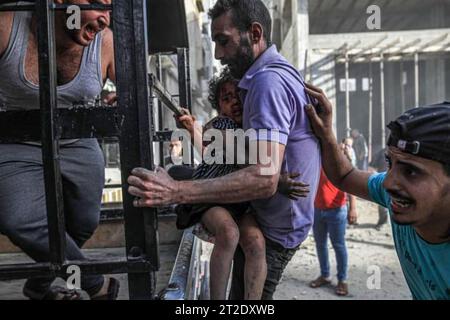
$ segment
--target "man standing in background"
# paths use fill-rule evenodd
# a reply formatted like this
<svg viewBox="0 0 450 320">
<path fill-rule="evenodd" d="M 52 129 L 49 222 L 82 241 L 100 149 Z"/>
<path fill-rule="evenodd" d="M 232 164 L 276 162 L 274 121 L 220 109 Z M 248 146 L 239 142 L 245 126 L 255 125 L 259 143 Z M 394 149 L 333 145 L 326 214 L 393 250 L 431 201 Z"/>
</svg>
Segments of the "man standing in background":
<svg viewBox="0 0 450 320">
<path fill-rule="evenodd" d="M 358 129 L 353 129 L 351 133 L 351 135 L 354 141 L 353 146 L 354 149 L 356 154 L 357 164 L 357 168 L 364 171 L 367 171 L 368 167 L 368 149 L 366 141 L 364 137 L 359 131 Z"/>
</svg>

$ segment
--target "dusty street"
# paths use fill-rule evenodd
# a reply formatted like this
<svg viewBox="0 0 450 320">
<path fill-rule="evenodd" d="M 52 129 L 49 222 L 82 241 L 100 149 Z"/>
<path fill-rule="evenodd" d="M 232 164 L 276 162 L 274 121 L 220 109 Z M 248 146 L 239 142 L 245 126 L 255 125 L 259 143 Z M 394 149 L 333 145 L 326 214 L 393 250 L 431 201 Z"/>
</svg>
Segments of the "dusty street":
<svg viewBox="0 0 450 320">
<path fill-rule="evenodd" d="M 375 300 L 382 299 L 391 300 L 412 299 L 404 278 L 395 252 L 390 225 L 384 225 L 379 232 L 373 228 L 378 219 L 378 213 L 377 206 L 366 201 L 358 200 L 358 225 L 347 229 L 346 239 L 349 261 L 348 279 L 349 287 L 349 294 L 346 298 L 339 297 L 334 293 L 336 281 L 336 266 L 334 252 L 329 242 L 329 252 L 331 269 L 333 277 L 333 286 L 324 287 L 315 289 L 309 288 L 309 282 L 319 276 L 319 265 L 312 233 L 303 244 L 287 268 L 275 296 L 276 299 L 356 299 Z M 367 284 L 369 281 L 369 287 L 373 282 L 371 276 L 375 274 L 373 270 L 380 270 L 380 284 L 379 289 L 369 289 Z"/>
</svg>

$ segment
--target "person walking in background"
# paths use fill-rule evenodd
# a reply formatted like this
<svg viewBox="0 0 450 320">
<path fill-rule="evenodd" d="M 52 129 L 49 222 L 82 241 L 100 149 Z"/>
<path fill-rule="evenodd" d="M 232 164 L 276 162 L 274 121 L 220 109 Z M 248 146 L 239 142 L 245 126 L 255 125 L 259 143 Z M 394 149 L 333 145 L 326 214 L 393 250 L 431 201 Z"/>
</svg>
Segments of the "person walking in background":
<svg viewBox="0 0 450 320">
<path fill-rule="evenodd" d="M 353 148 L 353 140 L 351 137 L 347 137 L 342 140 L 342 147 L 345 154 L 349 159 L 354 167 L 358 166 L 357 165 L 356 153 L 355 152 Z"/>
<path fill-rule="evenodd" d="M 357 168 L 361 170 L 366 171 L 368 170 L 368 149 L 366 141 L 364 137 L 359 131 L 358 129 L 353 129 L 351 133 L 351 137 L 352 137 L 354 141 L 353 146 L 354 151 L 355 151 L 357 162 Z"/>
</svg>

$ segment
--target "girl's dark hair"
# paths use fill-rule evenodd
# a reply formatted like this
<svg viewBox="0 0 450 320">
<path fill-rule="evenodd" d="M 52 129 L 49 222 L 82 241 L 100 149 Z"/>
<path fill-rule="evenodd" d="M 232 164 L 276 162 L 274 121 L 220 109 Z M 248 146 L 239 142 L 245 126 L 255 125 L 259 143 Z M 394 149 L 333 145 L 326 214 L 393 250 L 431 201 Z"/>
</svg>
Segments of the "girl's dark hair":
<svg viewBox="0 0 450 320">
<path fill-rule="evenodd" d="M 219 107 L 220 91 L 222 87 L 225 83 L 237 83 L 237 81 L 231 74 L 228 68 L 225 68 L 218 77 L 214 77 L 209 83 L 209 93 L 208 100 L 213 108 L 219 112 L 220 111 Z"/>
</svg>

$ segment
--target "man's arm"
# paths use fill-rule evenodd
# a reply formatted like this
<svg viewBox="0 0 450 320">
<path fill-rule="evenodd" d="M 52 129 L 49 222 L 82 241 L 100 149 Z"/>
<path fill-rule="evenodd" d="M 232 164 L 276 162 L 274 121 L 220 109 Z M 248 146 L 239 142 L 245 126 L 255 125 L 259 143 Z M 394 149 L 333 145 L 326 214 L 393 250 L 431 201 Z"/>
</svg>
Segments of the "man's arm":
<svg viewBox="0 0 450 320">
<path fill-rule="evenodd" d="M 14 13 L 12 12 L 0 12 L 0 57 L 2 56 L 7 48 L 9 41 L 12 27 L 13 17 Z"/>
<path fill-rule="evenodd" d="M 135 206 L 144 207 L 152 207 L 177 203 L 234 203 L 270 197 L 276 193 L 282 160 L 284 156 L 285 146 L 281 144 L 273 142 L 259 142 L 259 147 L 267 150 L 268 161 L 260 161 L 260 163 L 248 167 L 219 178 L 191 181 L 174 181 L 164 170 L 159 168 L 155 173 L 148 170 L 141 168 L 134 169 L 131 176 L 128 178 L 129 188 L 129 193 L 139 198 L 135 203 Z"/>
<path fill-rule="evenodd" d="M 200 180 L 189 182 L 181 182 L 180 187 L 188 192 L 181 192 L 180 203 L 211 203 L 220 201 L 222 203 L 233 203 L 271 197 L 276 193 L 277 189 L 282 160 L 284 156 L 285 146 L 274 142 L 259 142 L 259 148 L 267 150 L 267 155 L 269 160 L 269 164 L 261 164 L 268 161 L 259 161 L 260 163 L 232 173 L 220 178 L 202 181 Z"/>
<path fill-rule="evenodd" d="M 318 101 L 320 110 L 318 113 L 314 106 L 308 105 L 306 110 L 311 122 L 314 131 L 321 143 L 322 159 L 322 165 L 327 176 L 332 183 L 338 188 L 343 191 L 360 197 L 365 199 L 370 200 L 368 185 L 368 180 L 371 174 L 370 173 L 353 168 L 350 162 L 341 151 L 336 138 L 332 129 L 332 106 L 322 90 L 314 86 L 307 84 L 306 91 Z"/>
<path fill-rule="evenodd" d="M 289 91 L 285 87 L 282 80 L 276 72 L 263 72 L 254 77 L 246 96 L 246 103 L 248 107 L 248 127 L 255 130 L 256 135 L 251 138 L 250 150 L 254 150 L 254 143 L 258 147 L 255 156 L 259 155 L 255 164 L 220 178 L 191 181 L 175 182 L 163 170 L 153 173 L 143 169 L 134 170 L 128 180 L 130 185 L 129 193 L 140 198 L 135 205 L 140 206 L 155 206 L 176 203 L 234 203 L 257 199 L 268 198 L 275 194 L 277 189 L 281 166 L 290 129 L 293 109 L 292 100 Z"/>
</svg>

